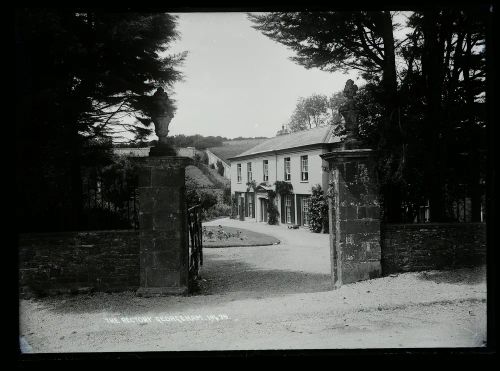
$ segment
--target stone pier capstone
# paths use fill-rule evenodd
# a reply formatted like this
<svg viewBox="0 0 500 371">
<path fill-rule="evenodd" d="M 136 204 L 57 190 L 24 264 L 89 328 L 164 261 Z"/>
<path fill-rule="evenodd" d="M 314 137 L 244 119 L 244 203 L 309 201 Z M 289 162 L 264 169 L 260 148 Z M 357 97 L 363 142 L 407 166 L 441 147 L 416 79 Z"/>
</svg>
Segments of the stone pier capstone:
<svg viewBox="0 0 500 371">
<path fill-rule="evenodd" d="M 188 293 L 188 259 L 185 187 L 185 167 L 190 164 L 192 160 L 186 157 L 168 156 L 160 156 L 156 157 L 135 158 L 138 165 L 139 191 L 140 259 L 140 286 L 136 295 L 146 296 L 180 294 Z"/>
<path fill-rule="evenodd" d="M 337 288 L 344 284 L 379 277 L 381 273 L 380 209 L 378 184 L 375 171 L 376 165 L 374 157 L 374 151 L 370 149 L 342 149 L 321 155 L 324 160 L 328 161 L 330 173 L 330 205 L 329 209 L 332 276 L 333 287 Z"/>
</svg>

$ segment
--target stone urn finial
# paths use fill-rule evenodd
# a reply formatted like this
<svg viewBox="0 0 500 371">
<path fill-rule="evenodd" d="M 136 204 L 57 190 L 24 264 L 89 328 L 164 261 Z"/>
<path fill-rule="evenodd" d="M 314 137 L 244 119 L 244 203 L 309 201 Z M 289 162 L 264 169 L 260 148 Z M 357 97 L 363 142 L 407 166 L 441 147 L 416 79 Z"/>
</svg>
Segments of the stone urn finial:
<svg viewBox="0 0 500 371">
<path fill-rule="evenodd" d="M 152 98 L 151 118 L 155 126 L 155 133 L 158 137 L 159 140 L 157 145 L 150 150 L 150 156 L 177 155 L 175 150 L 168 141 L 169 125 L 174 115 L 173 112 L 173 105 L 163 88 L 159 87 L 154 94 Z"/>
<path fill-rule="evenodd" d="M 155 132 L 159 139 L 159 143 L 166 143 L 169 130 L 169 125 L 173 117 L 172 105 L 166 92 L 160 86 L 156 91 L 153 96 L 153 111 L 151 115 L 152 120 L 155 126 Z"/>
<path fill-rule="evenodd" d="M 357 92 L 358 88 L 352 79 L 348 79 L 344 88 L 343 93 L 347 100 L 345 103 L 340 106 L 339 110 L 340 114 L 344 117 L 346 130 L 345 147 L 355 147 L 359 142 L 359 129 L 357 121 L 357 115 L 358 113 L 355 100 L 355 96 Z"/>
</svg>

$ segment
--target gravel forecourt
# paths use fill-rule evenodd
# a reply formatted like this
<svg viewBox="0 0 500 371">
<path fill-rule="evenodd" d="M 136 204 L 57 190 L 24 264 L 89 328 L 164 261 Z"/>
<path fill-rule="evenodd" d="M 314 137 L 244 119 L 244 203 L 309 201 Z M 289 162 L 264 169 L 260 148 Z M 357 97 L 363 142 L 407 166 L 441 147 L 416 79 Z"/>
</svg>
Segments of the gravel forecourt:
<svg viewBox="0 0 500 371">
<path fill-rule="evenodd" d="M 288 349 L 472 347 L 486 346 L 486 267 L 460 269 L 452 271 L 434 271 L 407 273 L 347 285 L 331 291 L 328 235 L 311 233 L 304 229 L 290 230 L 283 226 L 271 226 L 256 222 L 221 219 L 203 225 L 220 225 L 246 229 L 276 237 L 282 242 L 278 245 L 205 249 L 199 292 L 186 296 L 144 298 L 135 296 L 133 292 L 69 295 L 20 301 L 20 324 L 21 348 L 26 352 L 99 352 Z"/>
</svg>

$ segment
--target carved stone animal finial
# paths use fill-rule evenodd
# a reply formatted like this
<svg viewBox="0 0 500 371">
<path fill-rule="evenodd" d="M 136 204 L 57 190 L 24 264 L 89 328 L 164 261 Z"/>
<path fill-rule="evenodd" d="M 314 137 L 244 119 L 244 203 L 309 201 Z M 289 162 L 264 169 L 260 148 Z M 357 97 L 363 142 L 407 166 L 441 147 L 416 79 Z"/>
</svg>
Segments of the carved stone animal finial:
<svg viewBox="0 0 500 371">
<path fill-rule="evenodd" d="M 353 148 L 359 145 L 359 129 L 358 125 L 357 120 L 358 111 L 356 105 L 355 98 L 358 88 L 352 79 L 348 79 L 344 88 L 343 93 L 347 100 L 346 102 L 339 107 L 339 113 L 343 116 L 345 121 L 346 137 L 344 141 L 344 148 Z"/>
<path fill-rule="evenodd" d="M 356 85 L 352 79 L 348 79 L 346 83 L 345 87 L 343 91 L 344 96 L 349 99 L 354 99 L 354 95 L 355 96 L 358 89 L 357 85 Z"/>
</svg>

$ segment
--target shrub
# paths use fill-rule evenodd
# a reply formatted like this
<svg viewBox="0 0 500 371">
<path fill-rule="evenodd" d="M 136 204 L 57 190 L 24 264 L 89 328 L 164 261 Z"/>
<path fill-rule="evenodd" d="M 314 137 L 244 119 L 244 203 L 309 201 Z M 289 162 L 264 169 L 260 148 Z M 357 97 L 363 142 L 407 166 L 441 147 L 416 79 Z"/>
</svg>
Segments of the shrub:
<svg viewBox="0 0 500 371">
<path fill-rule="evenodd" d="M 186 192 L 187 208 L 192 207 L 197 205 L 201 205 L 202 210 L 207 210 L 209 209 L 219 202 L 217 195 L 210 192 L 205 191 L 196 189 L 188 189 Z"/>
<path fill-rule="evenodd" d="M 312 195 L 310 200 L 309 219 L 309 227 L 312 232 L 319 233 L 323 230 L 326 234 L 328 231 L 328 205 L 327 198 L 324 193 L 320 185 L 312 186 Z"/>
<path fill-rule="evenodd" d="M 243 239 L 241 230 L 237 230 L 236 233 L 232 233 L 228 231 L 224 230 L 224 228 L 223 227 L 219 225 L 217 229 L 215 231 L 212 229 L 208 229 L 204 226 L 202 230 L 203 239 L 206 240 L 228 240 L 231 238 Z"/>
<path fill-rule="evenodd" d="M 266 193 L 268 193 L 268 201 L 267 205 L 268 219 L 268 224 L 273 225 L 279 224 L 278 223 L 279 217 L 279 213 L 278 208 L 275 201 L 276 195 L 275 191 L 270 190 Z"/>
<path fill-rule="evenodd" d="M 221 217 L 225 217 L 230 216 L 231 212 L 231 206 L 223 203 L 217 203 L 210 208 L 202 211 L 202 221 L 206 221 Z"/>
<path fill-rule="evenodd" d="M 195 189 L 188 189 L 186 193 L 187 204 L 188 208 L 193 206 L 200 205 L 201 208 L 202 220 L 205 221 L 209 220 L 223 216 L 231 216 L 231 206 L 223 202 L 222 197 L 218 197 L 217 195 L 212 192 Z"/>
<path fill-rule="evenodd" d="M 324 196 L 324 205 L 321 210 L 322 219 L 323 223 L 323 233 L 329 233 L 329 215 L 328 198 L 325 194 Z"/>
<path fill-rule="evenodd" d="M 201 207 L 203 210 L 207 210 L 211 208 L 217 204 L 218 203 L 218 199 L 216 195 L 212 193 L 206 192 L 200 192 L 200 201 Z"/>
<path fill-rule="evenodd" d="M 217 170 L 219 174 L 219 175 L 224 176 L 224 166 L 220 160 L 217 160 L 216 166 L 217 164 Z"/>
<path fill-rule="evenodd" d="M 226 205 L 231 205 L 232 200 L 231 197 L 231 191 L 230 187 L 225 187 L 227 188 L 224 188 L 222 197 L 223 203 L 228 204 Z"/>
<path fill-rule="evenodd" d="M 187 207 L 190 208 L 197 205 L 201 204 L 201 198 L 199 192 L 195 189 L 187 189 L 186 194 L 186 199 Z"/>
</svg>

